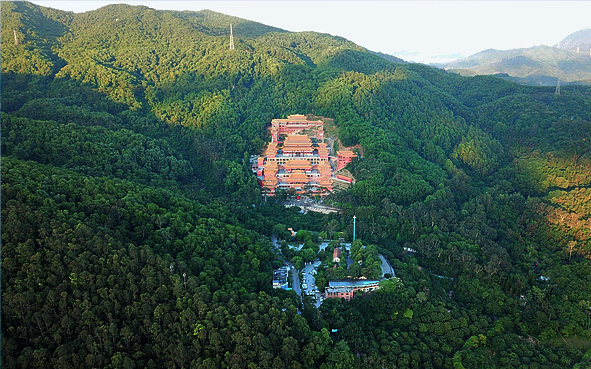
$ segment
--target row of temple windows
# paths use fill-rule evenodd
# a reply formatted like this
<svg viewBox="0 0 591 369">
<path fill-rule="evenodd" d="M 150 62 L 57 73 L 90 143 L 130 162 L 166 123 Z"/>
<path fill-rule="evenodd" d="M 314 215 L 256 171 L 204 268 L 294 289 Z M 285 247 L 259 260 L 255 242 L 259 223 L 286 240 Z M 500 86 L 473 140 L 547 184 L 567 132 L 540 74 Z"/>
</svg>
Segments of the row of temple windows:
<svg viewBox="0 0 591 369">
<path fill-rule="evenodd" d="M 306 151 L 302 151 L 300 152 L 292 152 L 290 153 L 296 157 L 299 157 L 310 154 L 310 152 Z M 313 155 L 318 155 L 319 153 L 318 149 L 314 149 L 311 153 Z M 277 152 L 278 155 L 282 155 L 283 153 L 283 149 L 278 149 Z"/>
<path fill-rule="evenodd" d="M 274 158 L 278 165 L 279 164 L 283 165 L 285 164 L 291 160 L 291 158 Z M 312 165 L 315 164 L 319 164 L 320 161 L 328 161 L 327 159 L 315 158 L 310 158 L 312 159 L 308 160 Z M 270 158 L 266 160 L 274 160 Z"/>
</svg>

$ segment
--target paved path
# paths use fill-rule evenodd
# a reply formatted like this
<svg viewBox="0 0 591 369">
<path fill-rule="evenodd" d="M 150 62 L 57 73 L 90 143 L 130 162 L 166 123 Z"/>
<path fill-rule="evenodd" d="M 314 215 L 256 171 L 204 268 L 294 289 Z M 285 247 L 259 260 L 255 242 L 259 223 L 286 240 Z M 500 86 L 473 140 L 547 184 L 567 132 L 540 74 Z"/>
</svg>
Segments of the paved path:
<svg viewBox="0 0 591 369">
<path fill-rule="evenodd" d="M 382 277 L 387 273 L 389 273 L 393 276 L 391 277 L 395 277 L 395 273 L 394 270 L 390 264 L 383 255 L 379 254 L 379 258 L 381 259 L 382 263 Z"/>
<path fill-rule="evenodd" d="M 299 278 L 298 271 L 294 266 L 293 264 L 287 263 L 290 267 L 292 275 L 292 288 L 296 293 L 297 295 L 301 297 L 300 282 Z"/>
<path fill-rule="evenodd" d="M 321 303 L 320 299 L 321 293 L 315 292 L 316 288 L 314 274 L 311 273 L 316 269 L 320 263 L 318 260 L 306 266 L 303 268 L 304 281 L 307 285 L 307 288 L 304 292 L 309 295 L 311 294 L 316 298 L 315 307 L 319 307 Z"/>
<path fill-rule="evenodd" d="M 288 262 L 289 261 L 284 260 L 284 263 L 289 266 L 292 274 L 292 288 L 296 293 L 297 295 L 301 297 L 300 283 L 299 278 L 298 272 L 295 268 L 293 264 Z M 274 234 L 272 234 L 271 237 L 272 244 L 274 249 L 276 250 L 280 250 L 280 242 L 279 242 Z"/>
</svg>

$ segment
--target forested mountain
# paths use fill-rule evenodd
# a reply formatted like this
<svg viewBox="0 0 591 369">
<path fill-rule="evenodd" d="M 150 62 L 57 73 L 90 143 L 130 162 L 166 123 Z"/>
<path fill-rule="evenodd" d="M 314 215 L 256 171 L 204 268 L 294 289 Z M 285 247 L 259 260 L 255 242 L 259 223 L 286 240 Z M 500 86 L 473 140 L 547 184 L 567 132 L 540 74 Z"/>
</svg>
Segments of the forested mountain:
<svg viewBox="0 0 591 369">
<path fill-rule="evenodd" d="M 591 350 L 591 90 L 584 86 L 564 86 L 557 97 L 553 87 L 529 87 L 489 76 L 466 77 L 422 65 L 394 63 L 344 39 L 314 32 L 294 33 L 209 11 L 193 12 L 163 11 L 141 6 L 111 5 L 81 15 L 21 2 L 1 2 L 2 237 L 2 365 L 8 368 L 471 368 L 478 367 L 553 368 L 590 367 Z M 270 119 L 300 113 L 333 118 L 343 145 L 361 144 L 364 156 L 347 167 L 357 180 L 355 185 L 324 200 L 344 209 L 341 214 L 301 214 L 262 197 L 247 159 L 264 148 Z M 358 239 L 388 257 L 401 281 L 387 280 L 380 290 L 349 301 L 326 300 L 318 310 L 291 292 L 271 290 L 272 268 L 281 265 L 269 241 L 272 230 L 289 227 L 351 238 L 355 214 Z M 236 49 L 229 50 L 229 24 L 233 25 Z"/>
<path fill-rule="evenodd" d="M 534 85 L 556 86 L 558 79 L 562 82 L 591 84 L 591 38 L 588 30 L 582 30 L 569 35 L 556 46 L 537 46 L 523 49 L 501 50 L 489 49 L 470 56 L 464 59 L 448 63 L 442 66 L 448 70 L 454 70 L 463 75 L 486 75 L 497 74 L 520 83 Z"/>
</svg>

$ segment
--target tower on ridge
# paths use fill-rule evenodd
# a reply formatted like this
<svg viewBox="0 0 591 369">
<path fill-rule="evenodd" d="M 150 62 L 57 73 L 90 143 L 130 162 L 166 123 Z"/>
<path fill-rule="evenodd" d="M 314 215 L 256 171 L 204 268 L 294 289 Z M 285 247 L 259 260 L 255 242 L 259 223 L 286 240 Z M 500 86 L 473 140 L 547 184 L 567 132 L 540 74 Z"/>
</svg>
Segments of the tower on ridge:
<svg viewBox="0 0 591 369">
<path fill-rule="evenodd" d="M 557 80 L 557 84 L 555 92 L 555 96 L 560 96 L 560 82 L 561 81 Z"/>
<path fill-rule="evenodd" d="M 230 50 L 234 50 L 235 47 L 234 46 L 233 32 L 232 28 L 232 24 L 230 24 L 230 44 L 229 48 Z"/>
</svg>

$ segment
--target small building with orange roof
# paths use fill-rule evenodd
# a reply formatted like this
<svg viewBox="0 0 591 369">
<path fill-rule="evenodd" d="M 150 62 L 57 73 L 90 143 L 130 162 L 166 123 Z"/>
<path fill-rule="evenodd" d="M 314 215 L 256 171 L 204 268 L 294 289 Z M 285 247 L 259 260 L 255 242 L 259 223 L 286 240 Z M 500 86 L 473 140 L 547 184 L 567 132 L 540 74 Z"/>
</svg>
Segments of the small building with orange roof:
<svg viewBox="0 0 591 369">
<path fill-rule="evenodd" d="M 339 150 L 337 153 L 338 162 L 337 171 L 342 169 L 346 167 L 346 165 L 350 163 L 353 159 L 357 158 L 357 154 L 350 150 Z"/>
</svg>

